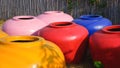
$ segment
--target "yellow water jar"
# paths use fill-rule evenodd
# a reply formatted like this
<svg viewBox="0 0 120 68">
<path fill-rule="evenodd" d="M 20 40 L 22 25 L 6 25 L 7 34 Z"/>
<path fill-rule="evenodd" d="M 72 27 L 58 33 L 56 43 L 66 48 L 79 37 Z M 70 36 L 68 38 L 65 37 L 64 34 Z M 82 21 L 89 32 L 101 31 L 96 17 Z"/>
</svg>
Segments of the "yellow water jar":
<svg viewBox="0 0 120 68">
<path fill-rule="evenodd" d="M 7 36 L 9 35 L 1 30 L 0 31 L 0 38 Z"/>
<path fill-rule="evenodd" d="M 7 37 L 1 38 L 0 41 L 0 68 L 66 68 L 65 61 L 63 54 L 59 48 L 58 49 L 57 45 L 51 42 L 47 41 L 44 39 L 40 37 L 34 36 L 9 36 Z"/>
</svg>

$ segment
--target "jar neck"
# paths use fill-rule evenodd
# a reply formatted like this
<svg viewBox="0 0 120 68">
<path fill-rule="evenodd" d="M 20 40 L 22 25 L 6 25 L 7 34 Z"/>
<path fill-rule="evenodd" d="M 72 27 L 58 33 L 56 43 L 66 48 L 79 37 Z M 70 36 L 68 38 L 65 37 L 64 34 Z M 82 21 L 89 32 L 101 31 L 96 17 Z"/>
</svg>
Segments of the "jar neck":
<svg viewBox="0 0 120 68">
<path fill-rule="evenodd" d="M 27 48 L 39 46 L 43 45 L 45 42 L 43 38 L 35 36 L 10 36 L 2 38 L 1 37 L 0 42 L 1 44 L 10 46 L 19 47 Z"/>
<path fill-rule="evenodd" d="M 72 22 L 53 22 L 55 23 L 51 23 L 49 26 L 53 28 L 64 28 L 76 26 L 78 24 L 76 24 Z"/>
<path fill-rule="evenodd" d="M 113 25 L 111 26 L 107 26 L 102 29 L 103 32 L 109 33 L 120 34 L 120 25 Z"/>
<path fill-rule="evenodd" d="M 20 20 L 29 21 L 27 20 L 32 20 L 36 18 L 35 16 L 17 16 L 13 17 L 13 20 L 19 21 Z"/>
<path fill-rule="evenodd" d="M 99 15 L 83 15 L 79 17 L 80 19 L 89 20 L 96 20 L 104 18 L 103 17 Z"/>
</svg>

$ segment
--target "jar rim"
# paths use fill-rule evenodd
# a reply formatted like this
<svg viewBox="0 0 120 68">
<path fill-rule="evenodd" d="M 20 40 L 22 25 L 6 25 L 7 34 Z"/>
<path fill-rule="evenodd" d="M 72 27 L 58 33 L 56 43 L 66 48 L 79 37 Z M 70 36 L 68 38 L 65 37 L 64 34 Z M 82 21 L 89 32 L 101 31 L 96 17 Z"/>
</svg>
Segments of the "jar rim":
<svg viewBox="0 0 120 68">
<path fill-rule="evenodd" d="M 102 19 L 104 17 L 100 15 L 83 15 L 78 18 L 82 19 L 89 20 Z"/>
<path fill-rule="evenodd" d="M 72 27 L 76 25 L 74 22 L 56 22 L 49 24 L 50 27 L 57 28 L 70 27 Z"/>
<path fill-rule="evenodd" d="M 45 11 L 44 14 L 58 14 L 65 13 L 63 11 Z"/>
<path fill-rule="evenodd" d="M 35 16 L 25 15 L 27 16 L 14 16 L 13 19 L 16 20 L 30 20 L 35 18 Z"/>
<path fill-rule="evenodd" d="M 102 29 L 102 31 L 103 31 L 107 33 L 120 33 L 120 25 L 114 25 L 110 26 L 107 26 Z"/>
<path fill-rule="evenodd" d="M 6 36 L 8 37 L 4 37 L 0 39 L 0 42 L 4 44 L 8 44 L 13 46 L 26 47 L 39 46 L 41 45 L 35 44 L 36 43 L 40 43 L 44 41 L 44 39 L 40 37 L 34 36 Z M 35 45 L 32 45 L 33 44 Z"/>
</svg>

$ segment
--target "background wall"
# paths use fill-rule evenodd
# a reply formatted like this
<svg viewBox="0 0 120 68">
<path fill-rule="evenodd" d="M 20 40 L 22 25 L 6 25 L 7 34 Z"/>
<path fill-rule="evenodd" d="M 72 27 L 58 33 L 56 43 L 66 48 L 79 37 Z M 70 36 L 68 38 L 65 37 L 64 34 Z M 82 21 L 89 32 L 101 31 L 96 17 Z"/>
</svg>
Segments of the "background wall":
<svg viewBox="0 0 120 68">
<path fill-rule="evenodd" d="M 120 15 L 120 0 L 95 0 L 98 1 L 93 3 L 91 2 L 89 1 L 91 0 L 0 0 L 0 19 L 7 19 L 17 15 L 37 15 L 44 12 L 44 11 L 51 10 L 60 10 L 70 14 L 75 18 L 79 17 L 80 15 L 87 14 L 95 14 L 102 15 L 110 19 L 111 21 L 112 19 L 113 24 L 120 24 L 120 19 L 119 21 Z"/>
</svg>

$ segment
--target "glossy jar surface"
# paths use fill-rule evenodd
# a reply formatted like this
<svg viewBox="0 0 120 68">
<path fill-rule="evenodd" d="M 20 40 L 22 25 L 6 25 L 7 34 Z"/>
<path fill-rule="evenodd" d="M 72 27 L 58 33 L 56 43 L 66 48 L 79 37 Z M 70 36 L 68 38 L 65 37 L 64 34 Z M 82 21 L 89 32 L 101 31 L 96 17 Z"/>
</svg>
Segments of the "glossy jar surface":
<svg viewBox="0 0 120 68">
<path fill-rule="evenodd" d="M 47 41 L 40 37 L 34 36 L 12 36 L 8 37 L 2 38 L 0 40 L 0 68 L 66 68 L 65 63 L 64 57 L 62 52 L 61 51 L 58 46 L 51 42 Z"/>
<path fill-rule="evenodd" d="M 73 18 L 72 16 L 68 14 L 63 12 L 64 11 L 45 11 L 45 12 L 37 16 L 39 19 L 49 24 L 55 22 L 67 22 L 65 21 L 70 22 L 74 19 Z"/>
<path fill-rule="evenodd" d="M 39 34 L 39 36 L 41 36 L 45 38 L 45 39 L 53 42 L 57 44 L 61 49 L 64 54 L 65 58 L 67 63 L 78 63 L 80 62 L 84 52 L 86 45 L 88 33 L 87 29 L 82 26 L 76 24 L 71 22 L 55 22 L 57 23 L 53 23 L 46 27 L 42 29 L 38 32 Z"/>
<path fill-rule="evenodd" d="M 89 32 L 89 36 L 93 34 L 95 32 L 103 28 L 103 27 L 112 25 L 111 21 L 108 19 L 98 15 L 83 15 L 78 18 L 73 20 L 73 22 L 74 22 L 87 28 Z"/>
<path fill-rule="evenodd" d="M 13 36 L 14 35 L 35 35 L 38 30 L 46 26 L 47 24 L 41 21 L 35 17 L 33 16 L 17 16 L 13 17 L 13 18 L 8 20 L 3 23 L 2 30 L 8 34 Z"/>
<path fill-rule="evenodd" d="M 94 60 L 95 61 L 99 61 L 103 64 L 104 68 L 120 68 L 120 64 L 119 66 L 120 60 L 120 52 L 119 54 L 120 50 L 120 25 L 115 25 L 111 26 L 108 26 L 99 31 L 94 33 L 90 38 L 90 48 L 92 56 Z"/>
</svg>

